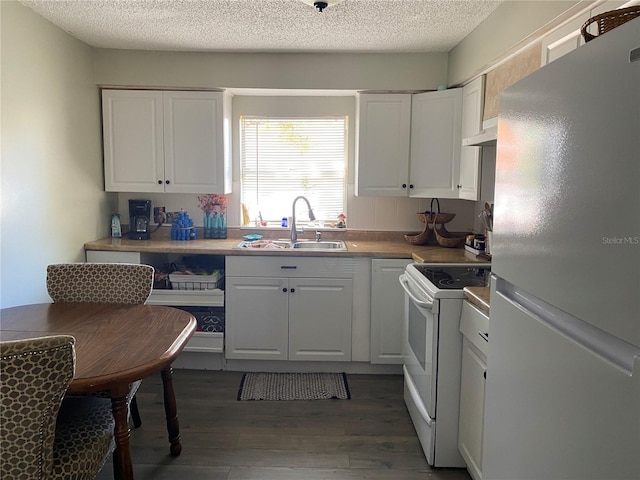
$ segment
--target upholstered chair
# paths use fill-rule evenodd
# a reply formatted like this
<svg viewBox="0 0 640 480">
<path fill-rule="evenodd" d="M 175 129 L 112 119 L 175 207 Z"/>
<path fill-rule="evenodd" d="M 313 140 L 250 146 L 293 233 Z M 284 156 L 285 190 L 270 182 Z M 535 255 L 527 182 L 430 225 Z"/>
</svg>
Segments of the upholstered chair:
<svg viewBox="0 0 640 480">
<path fill-rule="evenodd" d="M 97 303 L 126 304 L 144 304 L 151 294 L 154 276 L 154 268 L 148 265 L 116 263 L 70 263 L 66 264 L 55 264 L 47 266 L 47 275 L 46 282 L 48 293 L 54 303 L 84 302 Z M 133 425 L 137 428 L 142 424 L 135 395 L 142 381 L 135 381 L 131 386 L 127 399 Z M 90 395 L 110 398 L 110 392 L 102 391 Z"/>
<path fill-rule="evenodd" d="M 20 340 L 0 342 L 0 479 L 5 480 L 89 480 L 94 479 L 114 449 L 115 443 L 113 439 L 114 423 L 110 400 L 96 397 L 63 397 L 73 378 L 75 366 L 74 337 L 61 335 Z"/>
<path fill-rule="evenodd" d="M 70 263 L 68 264 L 56 264 L 47 266 L 47 290 L 54 303 L 83 302 L 121 304 L 144 304 L 150 296 L 153 287 L 154 269 L 150 265 L 115 263 Z"/>
</svg>

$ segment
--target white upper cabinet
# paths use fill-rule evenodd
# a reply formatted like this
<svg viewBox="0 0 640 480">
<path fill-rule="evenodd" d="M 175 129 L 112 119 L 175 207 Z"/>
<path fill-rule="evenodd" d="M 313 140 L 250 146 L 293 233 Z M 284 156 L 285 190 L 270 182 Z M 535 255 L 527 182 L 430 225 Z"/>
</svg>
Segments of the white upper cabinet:
<svg viewBox="0 0 640 480">
<path fill-rule="evenodd" d="M 409 180 L 409 154 L 411 123 L 411 94 L 359 94 L 356 100 L 356 194 L 363 196 L 407 196 L 410 189 Z"/>
<path fill-rule="evenodd" d="M 164 192 L 164 160 L 162 92 L 137 90 L 129 91 L 103 90 L 102 94 L 103 112 L 103 127 L 105 191 Z M 163 180 L 158 184 L 159 179 Z"/>
<path fill-rule="evenodd" d="M 584 40 L 580 31 L 581 26 L 590 18 L 589 13 L 585 13 L 547 35 L 542 40 L 542 52 L 541 65 L 543 66 L 557 59 L 584 44 Z"/>
<path fill-rule="evenodd" d="M 485 77 L 481 76 L 465 86 L 462 93 L 462 125 L 461 130 L 463 139 L 477 135 L 482 131 L 482 123 L 484 100 L 484 83 Z M 461 146 L 460 171 L 458 190 L 458 198 L 476 201 L 480 199 L 481 157 L 482 159 L 482 152 L 481 147 L 475 146 Z"/>
<path fill-rule="evenodd" d="M 409 196 L 420 197 L 458 198 L 458 189 L 461 141 L 462 101 L 462 89 L 451 89 L 442 91 L 431 92 L 414 95 L 412 101 L 410 170 L 410 182 L 413 186 Z"/>
<path fill-rule="evenodd" d="M 462 102 L 462 89 L 454 89 L 413 95 L 407 94 L 360 94 L 357 99 L 356 194 L 362 196 L 394 196 L 458 198 L 457 186 L 459 174 Z"/>
<path fill-rule="evenodd" d="M 224 132 L 230 128 L 230 96 L 220 92 L 164 91 L 164 141 L 165 163 L 165 191 L 187 193 L 228 193 L 230 189 L 230 177 L 226 183 L 225 176 L 231 174 L 229 143 Z"/>
<path fill-rule="evenodd" d="M 105 190 L 127 192 L 212 193 L 229 193 L 231 188 L 230 121 L 231 104 L 230 95 L 220 92 L 179 91 L 111 90 L 104 90 L 102 94 L 103 104 L 103 119 Z"/>
<path fill-rule="evenodd" d="M 585 44 L 585 42 L 580 30 L 586 21 L 599 14 L 634 4 L 635 3 L 630 1 L 626 2 L 617 0 L 609 0 L 598 5 L 589 11 L 581 14 L 545 36 L 542 40 L 542 50 L 541 67 L 555 60 Z M 589 31 L 592 33 L 596 33 L 595 23 Z"/>
</svg>

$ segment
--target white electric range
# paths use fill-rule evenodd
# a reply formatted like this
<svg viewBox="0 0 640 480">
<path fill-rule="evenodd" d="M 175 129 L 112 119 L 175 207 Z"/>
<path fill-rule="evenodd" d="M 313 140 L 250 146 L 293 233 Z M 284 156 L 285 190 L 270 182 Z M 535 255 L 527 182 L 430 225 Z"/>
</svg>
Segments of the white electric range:
<svg viewBox="0 0 640 480">
<path fill-rule="evenodd" d="M 490 264 L 422 264 L 414 263 L 408 265 L 399 280 L 405 292 L 403 338 L 403 345 L 405 391 L 403 396 L 429 465 L 440 467 L 466 467 L 457 447 L 462 337 L 459 328 L 462 305 L 464 298 L 463 288 L 467 286 L 489 286 Z"/>
</svg>

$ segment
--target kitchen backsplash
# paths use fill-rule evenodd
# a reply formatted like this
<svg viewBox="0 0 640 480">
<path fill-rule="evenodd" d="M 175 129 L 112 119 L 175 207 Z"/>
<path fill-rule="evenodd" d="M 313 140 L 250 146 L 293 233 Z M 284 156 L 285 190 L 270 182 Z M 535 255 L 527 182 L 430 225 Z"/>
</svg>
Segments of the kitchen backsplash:
<svg viewBox="0 0 640 480">
<path fill-rule="evenodd" d="M 346 211 L 348 228 L 354 230 L 415 232 L 423 230 L 424 225 L 417 220 L 416 213 L 430 209 L 431 198 L 419 199 L 396 197 L 355 197 L 353 184 L 347 187 L 347 206 Z M 183 209 L 190 214 L 197 226 L 202 226 L 202 213 L 198 207 L 198 195 L 194 194 L 134 193 L 118 193 L 118 207 L 122 222 L 128 225 L 128 200 L 134 198 L 150 199 L 154 207 L 165 207 L 165 212 L 174 212 Z M 477 204 L 484 205 L 484 202 L 472 202 L 464 200 L 440 199 L 442 212 L 456 213 L 456 217 L 446 226 L 450 231 L 478 231 Z M 241 211 L 239 196 L 240 184 L 233 184 L 234 193 L 227 195 L 227 221 L 229 227 L 240 227 Z M 282 213 L 283 217 L 292 215 L 288 204 Z"/>
</svg>

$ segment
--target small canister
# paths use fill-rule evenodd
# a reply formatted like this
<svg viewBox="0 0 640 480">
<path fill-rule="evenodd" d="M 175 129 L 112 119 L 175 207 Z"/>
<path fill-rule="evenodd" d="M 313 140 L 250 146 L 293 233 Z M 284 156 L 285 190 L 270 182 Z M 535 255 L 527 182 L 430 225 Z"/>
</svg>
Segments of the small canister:
<svg viewBox="0 0 640 480">
<path fill-rule="evenodd" d="M 467 235 L 466 240 L 466 245 L 470 246 L 471 248 L 474 244 L 475 236 L 474 234 L 469 234 L 471 235 Z"/>
</svg>

